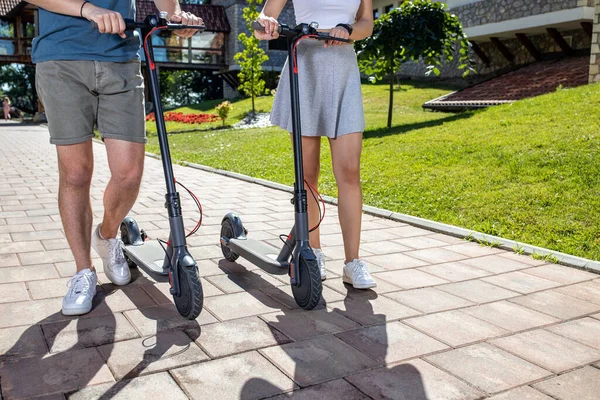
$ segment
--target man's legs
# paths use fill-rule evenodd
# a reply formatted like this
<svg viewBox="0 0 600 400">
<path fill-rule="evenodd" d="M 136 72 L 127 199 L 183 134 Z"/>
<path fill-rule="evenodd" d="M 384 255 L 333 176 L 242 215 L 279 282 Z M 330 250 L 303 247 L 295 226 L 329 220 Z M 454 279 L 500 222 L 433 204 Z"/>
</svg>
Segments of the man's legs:
<svg viewBox="0 0 600 400">
<path fill-rule="evenodd" d="M 91 233 L 93 218 L 90 197 L 90 188 L 93 170 L 93 163 L 92 140 L 82 143 L 62 146 L 57 146 L 59 177 L 59 188 L 58 199 L 61 218 L 65 234 L 75 260 L 77 272 L 87 268 L 93 270 L 90 253 Z"/>
<path fill-rule="evenodd" d="M 104 215 L 100 230 L 100 235 L 104 238 L 112 238 L 116 237 L 121 223 L 133 206 L 136 200 L 138 195 L 142 177 L 144 164 L 145 148 L 145 144 L 112 139 L 106 139 L 105 142 L 108 158 L 109 167 L 111 172 L 111 177 L 104 194 Z"/>
</svg>

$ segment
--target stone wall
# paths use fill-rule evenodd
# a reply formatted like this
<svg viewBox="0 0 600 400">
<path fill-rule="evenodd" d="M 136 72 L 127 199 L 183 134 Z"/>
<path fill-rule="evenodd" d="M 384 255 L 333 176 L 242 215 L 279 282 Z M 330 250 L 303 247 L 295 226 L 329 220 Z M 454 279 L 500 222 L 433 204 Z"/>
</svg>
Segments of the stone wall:
<svg viewBox="0 0 600 400">
<path fill-rule="evenodd" d="M 595 8 L 595 15 L 593 23 L 592 44 L 591 50 L 590 69 L 590 73 L 589 82 L 591 83 L 600 82 L 600 48 L 599 44 L 600 28 L 600 0 L 597 0 Z"/>
<path fill-rule="evenodd" d="M 457 15 L 465 28 L 531 16 L 540 14 L 585 6 L 591 6 L 594 0 L 485 0 L 478 2 L 469 4 L 453 8 L 451 12 Z"/>
</svg>

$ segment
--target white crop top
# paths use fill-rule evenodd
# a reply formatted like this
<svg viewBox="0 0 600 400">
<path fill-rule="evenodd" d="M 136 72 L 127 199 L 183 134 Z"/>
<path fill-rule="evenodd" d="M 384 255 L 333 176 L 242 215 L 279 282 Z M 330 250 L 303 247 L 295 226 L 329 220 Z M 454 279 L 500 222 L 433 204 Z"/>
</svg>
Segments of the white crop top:
<svg viewBox="0 0 600 400">
<path fill-rule="evenodd" d="M 362 0 L 293 0 L 293 4 L 295 13 L 296 24 L 316 22 L 319 24 L 319 29 L 330 29 L 341 23 L 348 24 L 352 24 L 355 22 L 357 13 Z"/>
</svg>

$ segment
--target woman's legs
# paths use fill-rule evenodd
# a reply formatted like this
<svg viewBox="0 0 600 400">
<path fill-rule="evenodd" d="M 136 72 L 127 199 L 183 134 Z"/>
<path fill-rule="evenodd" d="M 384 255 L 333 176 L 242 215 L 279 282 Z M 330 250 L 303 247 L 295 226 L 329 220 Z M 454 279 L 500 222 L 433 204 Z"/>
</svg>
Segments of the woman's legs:
<svg viewBox="0 0 600 400">
<path fill-rule="evenodd" d="M 320 149 L 321 137 L 302 136 L 302 149 L 304 176 L 305 180 L 317 190 L 320 170 Z M 310 188 L 305 184 L 304 186 L 308 193 L 308 219 L 309 229 L 317 225 L 320 218 L 318 205 L 310 193 Z M 311 247 L 317 249 L 321 249 L 320 240 L 320 233 L 318 228 L 309 234 L 309 242 Z"/>
<path fill-rule="evenodd" d="M 339 219 L 342 232 L 345 252 L 346 263 L 347 263 L 359 258 L 359 251 L 362 216 L 362 194 L 360 180 L 360 159 L 362 147 L 362 133 L 358 132 L 341 136 L 336 139 L 329 139 L 331 149 L 333 170 L 338 188 L 338 205 Z"/>
</svg>

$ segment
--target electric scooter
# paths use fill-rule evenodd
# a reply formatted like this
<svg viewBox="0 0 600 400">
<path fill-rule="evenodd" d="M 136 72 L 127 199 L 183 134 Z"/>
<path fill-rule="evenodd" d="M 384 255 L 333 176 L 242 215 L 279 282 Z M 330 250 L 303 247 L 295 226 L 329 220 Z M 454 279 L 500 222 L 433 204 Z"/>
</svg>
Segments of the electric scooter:
<svg viewBox="0 0 600 400">
<path fill-rule="evenodd" d="M 309 232 L 307 208 L 307 192 L 304 188 L 304 175 L 302 161 L 302 147 L 296 46 L 302 39 L 333 40 L 345 42 L 350 40 L 335 38 L 317 31 L 318 24 L 314 22 L 310 24 L 301 24 L 293 28 L 283 25 L 279 26 L 279 33 L 287 39 L 291 100 L 293 153 L 295 176 L 293 202 L 295 210 L 295 223 L 282 248 L 278 249 L 266 243 L 247 237 L 248 233 L 238 215 L 234 213 L 228 213 L 222 220 L 220 244 L 223 255 L 229 261 L 234 262 L 241 256 L 270 274 L 289 274 L 294 300 L 303 309 L 310 310 L 319 304 L 322 294 L 322 284 L 318 264 L 313 251 L 309 245 Z M 265 30 L 257 21 L 251 26 L 256 30 Z"/>
<path fill-rule="evenodd" d="M 141 29 L 146 60 L 150 91 L 152 98 L 167 192 L 165 196 L 166 200 L 165 206 L 168 210 L 170 233 L 168 242 L 158 241 L 147 241 L 147 236 L 132 217 L 126 217 L 121 224 L 120 230 L 124 253 L 131 267 L 136 265 L 148 271 L 161 275 L 168 275 L 171 286 L 170 292 L 173 297 L 178 312 L 184 317 L 191 320 L 196 319 L 202 310 L 203 302 L 203 293 L 198 271 L 198 266 L 190 254 L 186 246 L 186 239 L 179 195 L 175 188 L 176 182 L 174 178 L 172 164 L 160 96 L 158 76 L 155 68 L 151 35 L 155 32 L 164 30 L 193 29 L 204 31 L 206 27 L 178 24 L 167 21 L 167 12 L 160 12 L 158 16 L 149 15 L 143 23 L 125 19 L 127 30 Z M 192 195 L 198 205 L 197 199 Z"/>
</svg>

